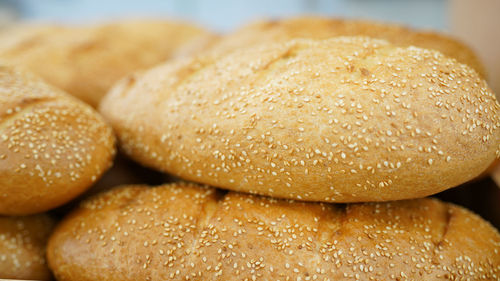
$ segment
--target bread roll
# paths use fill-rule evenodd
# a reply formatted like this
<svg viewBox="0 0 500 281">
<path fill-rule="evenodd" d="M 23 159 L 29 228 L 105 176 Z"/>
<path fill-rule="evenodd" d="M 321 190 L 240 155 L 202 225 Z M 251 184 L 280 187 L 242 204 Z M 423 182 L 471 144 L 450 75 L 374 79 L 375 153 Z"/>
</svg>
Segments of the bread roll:
<svg viewBox="0 0 500 281">
<path fill-rule="evenodd" d="M 91 107 L 32 76 L 21 72 L 16 68 L 0 63 L 0 214 L 9 215 L 31 214 L 44 211 L 60 205 L 72 199 L 84 191 L 110 167 L 114 153 L 114 137 L 111 129 Z"/>
<path fill-rule="evenodd" d="M 51 274 L 46 263 L 45 255 L 46 249 L 46 243 L 54 225 L 53 219 L 44 214 L 22 217 L 10 217 L 0 216 L 0 279 L 22 279 L 45 280 L 51 280 Z"/>
<path fill-rule="evenodd" d="M 341 205 L 296 202 L 222 191 L 183 183 L 150 188 L 143 186 L 129 186 L 106 193 L 84 203 L 64 220 L 55 230 L 48 243 L 48 264 L 59 281 L 114 280 L 388 280 L 496 280 L 500 273 L 500 234 L 490 225 L 479 217 L 462 208 L 431 199 L 381 203 Z"/>
<path fill-rule="evenodd" d="M 415 46 L 427 49 L 434 49 L 449 57 L 454 58 L 462 63 L 467 64 L 476 70 L 482 77 L 486 76 L 485 69 L 476 55 L 470 48 L 458 40 L 447 35 L 429 31 L 414 30 L 406 27 L 393 24 L 388 24 L 359 20 L 350 20 L 329 18 L 311 17 L 296 17 L 272 21 L 267 20 L 254 22 L 247 25 L 224 37 L 215 45 L 213 49 L 219 52 L 225 53 L 234 49 L 244 47 L 265 43 L 288 40 L 296 38 L 326 39 L 338 36 L 365 36 L 387 40 L 397 46 L 405 47 L 410 46 Z"/>
<path fill-rule="evenodd" d="M 434 51 L 413 47 L 401 48 L 379 40 L 357 37 L 339 37 L 327 40 L 299 40 L 237 50 L 221 56 L 205 56 L 168 63 L 122 81 L 104 98 L 100 111 L 114 128 L 126 153 L 145 165 L 194 181 L 228 189 L 278 197 L 312 201 L 341 202 L 383 201 L 423 197 L 463 183 L 477 176 L 499 155 L 500 133 L 500 106 L 484 81 L 470 68 Z"/>
<path fill-rule="evenodd" d="M 17 26 L 0 32 L 0 57 L 21 65 L 39 75 L 49 82 L 65 90 L 69 93 L 90 104 L 96 106 L 111 85 L 128 73 L 143 68 L 148 68 L 175 56 L 180 52 L 185 53 L 183 47 L 187 48 L 189 52 L 196 52 L 213 40 L 214 35 L 200 28 L 188 24 L 157 20 L 159 21 L 127 21 L 90 26 Z"/>
</svg>

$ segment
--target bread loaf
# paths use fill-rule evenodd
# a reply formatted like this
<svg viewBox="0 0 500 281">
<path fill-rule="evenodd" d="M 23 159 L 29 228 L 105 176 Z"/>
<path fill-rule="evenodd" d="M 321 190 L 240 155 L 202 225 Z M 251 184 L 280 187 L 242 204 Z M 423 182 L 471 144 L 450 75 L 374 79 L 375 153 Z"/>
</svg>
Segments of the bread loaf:
<svg viewBox="0 0 500 281">
<path fill-rule="evenodd" d="M 456 186 L 477 176 L 499 155 L 500 135 L 500 105 L 485 82 L 469 67 L 434 51 L 413 47 L 399 48 L 384 41 L 360 37 L 339 37 L 327 40 L 313 40 L 305 39 L 241 49 L 222 55 L 209 55 L 167 63 L 142 74 L 123 79 L 103 100 L 100 111 L 114 128 L 125 152 L 143 164 L 189 180 L 227 189 L 278 197 L 312 201 L 343 202 L 385 201 L 422 197 Z"/>
<path fill-rule="evenodd" d="M 432 199 L 421 199 L 408 201 L 339 205 L 288 201 L 223 191 L 182 183 L 151 188 L 144 186 L 129 186 L 103 194 L 84 203 L 66 218 L 55 230 L 48 243 L 48 264 L 59 281 L 116 280 L 387 280 L 497 280 L 500 273 L 500 234 L 484 220 L 462 208 Z"/>
<path fill-rule="evenodd" d="M 111 129 L 95 111 L 89 106 L 34 77 L 0 62 L 0 214 L 15 215 L 37 213 L 56 207 L 72 199 L 84 191 L 110 167 L 114 153 L 114 137 Z"/>
<path fill-rule="evenodd" d="M 284 41 L 296 38 L 325 39 L 338 36 L 366 36 L 374 38 L 384 39 L 397 46 L 403 47 L 414 46 L 429 49 L 434 49 L 462 63 L 467 64 L 476 70 L 482 77 L 486 76 L 485 69 L 479 59 L 471 49 L 458 40 L 447 35 L 429 31 L 416 30 L 394 24 L 387 24 L 362 20 L 354 20 L 303 16 L 271 21 L 263 20 L 251 23 L 222 38 L 211 50 L 224 53 L 235 49 L 264 43 Z"/>
<path fill-rule="evenodd" d="M 12 217 L 0 216 L 0 279 L 19 279 L 42 280 L 51 280 L 51 274 L 48 268 L 45 257 L 47 240 L 55 224 L 53 219 L 43 213 L 39 215 L 35 215 L 23 217 Z"/>
<path fill-rule="evenodd" d="M 196 52 L 212 41 L 216 37 L 207 31 L 188 24 L 165 21 L 151 21 L 126 21 L 88 26 L 58 26 L 54 25 L 24 26 L 16 26 L 0 32 L 0 58 L 6 59 L 13 63 L 21 65 L 44 78 L 48 82 L 65 90 L 69 93 L 90 104 L 96 106 L 111 85 L 128 73 L 144 68 L 148 68 L 173 57 L 178 53 Z"/>
</svg>

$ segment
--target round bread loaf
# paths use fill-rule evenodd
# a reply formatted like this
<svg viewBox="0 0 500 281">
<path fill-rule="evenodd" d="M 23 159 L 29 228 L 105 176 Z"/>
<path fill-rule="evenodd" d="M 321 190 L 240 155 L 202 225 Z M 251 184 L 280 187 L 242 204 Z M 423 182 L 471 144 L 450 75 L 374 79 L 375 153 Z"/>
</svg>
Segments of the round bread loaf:
<svg viewBox="0 0 500 281">
<path fill-rule="evenodd" d="M 15 215 L 41 212 L 58 206 L 72 199 L 84 191 L 99 178 L 101 174 L 111 166 L 114 153 L 114 137 L 111 129 L 91 107 L 29 75 L 21 72 L 17 69 L 0 63 L 0 214 Z"/>
<path fill-rule="evenodd" d="M 357 37 L 340 37 L 327 40 L 298 40 L 239 50 L 218 57 L 209 55 L 191 59 L 180 60 L 157 67 L 142 75 L 131 76 L 117 85 L 103 100 L 101 111 L 114 128 L 126 153 L 145 165 L 174 174 L 182 178 L 223 188 L 278 197 L 312 201 L 341 202 L 383 201 L 423 197 L 463 183 L 479 175 L 498 156 L 500 141 L 500 106 L 484 81 L 470 68 L 434 51 L 412 47 L 400 48 L 379 40 Z"/>
<path fill-rule="evenodd" d="M 59 281 L 114 280 L 385 280 L 496 280 L 500 277 L 500 234 L 488 223 L 465 209 L 433 199 L 422 199 L 407 201 L 342 205 L 296 202 L 230 192 L 226 193 L 214 189 L 181 183 L 153 188 L 142 186 L 130 186 L 102 194 L 84 203 L 72 213 L 58 226 L 49 240 L 47 253 L 49 265 Z"/>
<path fill-rule="evenodd" d="M 27 69 L 43 77 L 46 81 L 63 89 L 69 93 L 94 106 L 98 104 L 101 98 L 118 79 L 132 71 L 150 67 L 173 57 L 178 53 L 189 53 L 195 52 L 206 46 L 215 36 L 205 30 L 188 24 L 164 21 L 126 21 L 92 26 L 15 26 L 0 32 L 0 58 L 6 59 Z"/>
<path fill-rule="evenodd" d="M 46 254 L 46 244 L 55 223 L 52 218 L 44 214 L 22 217 L 10 217 L 0 216 L 0 279 L 21 279 L 44 280 L 51 280 L 51 274 L 46 263 L 45 252 Z"/>
<path fill-rule="evenodd" d="M 484 67 L 481 63 L 479 59 L 472 50 L 461 42 L 444 34 L 440 34 L 435 32 L 415 30 L 399 25 L 357 20 L 350 20 L 329 18 L 311 17 L 296 17 L 273 21 L 257 21 L 249 24 L 222 38 L 219 42 L 214 45 L 213 50 L 224 53 L 239 48 L 265 43 L 288 40 L 297 38 L 326 39 L 339 36 L 364 36 L 386 40 L 397 46 L 405 47 L 412 46 L 437 50 L 449 57 L 453 58 L 462 63 L 467 64 L 476 70 L 482 77 L 486 76 Z"/>
</svg>

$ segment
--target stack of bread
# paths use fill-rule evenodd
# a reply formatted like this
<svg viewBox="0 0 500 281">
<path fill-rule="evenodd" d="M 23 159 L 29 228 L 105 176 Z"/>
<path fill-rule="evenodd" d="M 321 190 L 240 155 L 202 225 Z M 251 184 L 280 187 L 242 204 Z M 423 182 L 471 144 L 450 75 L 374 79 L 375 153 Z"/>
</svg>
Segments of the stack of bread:
<svg viewBox="0 0 500 281">
<path fill-rule="evenodd" d="M 123 25 L 118 37 L 108 28 L 51 31 L 57 27 L 20 28 L 3 31 L 10 40 L 0 38 L 0 109 L 2 121 L 0 147 L 0 214 L 12 217 L 0 217 L 0 278 L 50 279 L 52 273 L 57 280 L 454 280 L 500 280 L 500 233 L 489 223 L 462 207 L 426 197 L 479 177 L 500 155 L 500 105 L 485 81 L 486 73 L 471 49 L 444 35 L 380 23 L 307 17 L 273 21 L 256 22 L 221 38 L 200 29 L 178 25 L 166 27 L 173 38 L 161 36 L 160 27 Z M 57 224 L 43 212 L 69 202 L 88 190 L 113 162 L 115 134 L 120 151 L 142 165 L 177 177 L 176 181 L 160 186 L 124 185 L 82 200 Z M 53 84 L 98 108 L 100 116 L 93 108 L 46 83 Z M 45 78 L 47 83 L 24 71 L 31 71 Z"/>
</svg>

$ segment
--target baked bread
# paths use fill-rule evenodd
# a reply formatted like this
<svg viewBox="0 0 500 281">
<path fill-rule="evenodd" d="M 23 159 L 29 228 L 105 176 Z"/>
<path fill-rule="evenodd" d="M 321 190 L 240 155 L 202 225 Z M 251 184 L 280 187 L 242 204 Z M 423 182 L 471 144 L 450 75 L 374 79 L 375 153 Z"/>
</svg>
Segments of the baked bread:
<svg viewBox="0 0 500 281">
<path fill-rule="evenodd" d="M 184 53 L 198 51 L 212 41 L 215 36 L 207 31 L 189 24 L 174 22 L 149 20 L 151 21 L 126 21 L 90 26 L 65 26 L 47 25 L 31 26 L 27 25 L 15 26 L 0 32 L 0 57 L 22 66 L 44 78 L 48 82 L 53 84 L 93 106 L 97 106 L 101 98 L 117 80 L 129 73 L 144 68 L 148 68 L 176 56 L 180 52 Z M 182 47 L 186 47 L 189 51 L 184 51 Z"/>
<path fill-rule="evenodd" d="M 121 81 L 103 100 L 100 111 L 114 128 L 125 152 L 143 164 L 189 180 L 227 189 L 277 197 L 312 201 L 343 202 L 385 201 L 423 197 L 458 185 L 479 175 L 499 155 L 500 135 L 500 106 L 485 82 L 469 67 L 434 51 L 414 47 L 400 48 L 380 40 L 358 37 L 338 37 L 326 40 L 312 40 L 304 39 L 237 50 L 221 56 L 204 56 L 176 61 L 159 66 L 141 75 L 135 75 Z"/>
<path fill-rule="evenodd" d="M 51 280 L 51 274 L 47 265 L 45 255 L 47 241 L 55 223 L 53 219 L 44 214 L 23 217 L 12 217 L 0 216 L 0 279 L 19 279 L 42 280 Z"/>
<path fill-rule="evenodd" d="M 387 24 L 370 21 L 358 20 L 348 20 L 342 19 L 301 16 L 272 21 L 266 20 L 257 21 L 249 24 L 224 37 L 214 45 L 213 50 L 224 53 L 239 48 L 265 43 L 288 40 L 297 38 L 326 39 L 338 36 L 364 36 L 386 40 L 397 46 L 403 47 L 414 46 L 429 49 L 434 49 L 449 57 L 454 58 L 462 63 L 467 64 L 476 70 L 482 77 L 486 77 L 485 68 L 472 50 L 460 41 L 447 35 L 429 31 L 416 30 L 395 24 Z"/>
<path fill-rule="evenodd" d="M 19 69 L 0 63 L 0 214 L 9 215 L 31 214 L 54 208 L 72 199 L 87 189 L 111 166 L 114 153 L 114 137 L 111 129 L 91 107 L 49 85 L 29 74 L 22 73 Z"/>
<path fill-rule="evenodd" d="M 492 176 L 495 170 L 499 165 L 500 167 L 500 158 L 497 158 L 489 165 L 487 169 L 482 172 L 479 176 L 472 180 L 481 180 L 487 177 Z"/>
<path fill-rule="evenodd" d="M 183 183 L 150 188 L 143 186 L 127 186 L 98 196 L 84 203 L 60 223 L 49 240 L 47 253 L 49 265 L 59 281 L 117 280 L 389 280 L 497 280 L 500 273 L 500 234 L 488 223 L 465 209 L 433 199 L 422 199 L 407 201 L 342 205 L 296 202 L 216 190 Z"/>
</svg>

